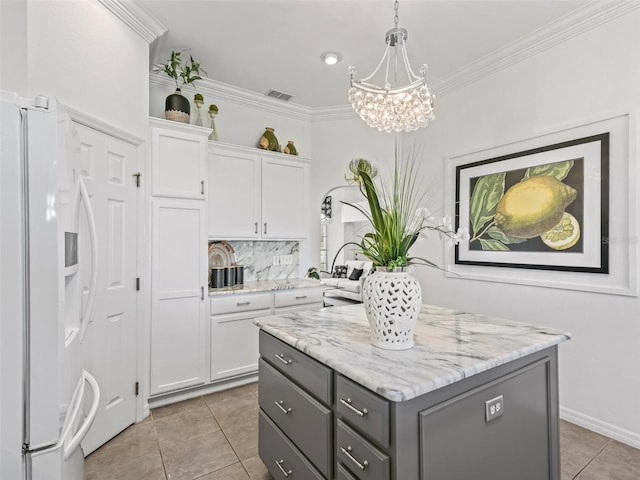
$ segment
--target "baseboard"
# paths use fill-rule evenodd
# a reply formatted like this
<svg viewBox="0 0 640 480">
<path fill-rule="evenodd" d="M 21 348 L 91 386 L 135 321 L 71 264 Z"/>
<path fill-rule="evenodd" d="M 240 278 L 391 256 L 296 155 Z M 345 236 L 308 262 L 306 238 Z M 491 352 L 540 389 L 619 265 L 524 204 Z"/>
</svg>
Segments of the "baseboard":
<svg viewBox="0 0 640 480">
<path fill-rule="evenodd" d="M 560 418 L 595 432 L 606 436 L 635 448 L 640 448 L 640 434 L 630 431 L 567 408 L 560 406 Z"/>
</svg>

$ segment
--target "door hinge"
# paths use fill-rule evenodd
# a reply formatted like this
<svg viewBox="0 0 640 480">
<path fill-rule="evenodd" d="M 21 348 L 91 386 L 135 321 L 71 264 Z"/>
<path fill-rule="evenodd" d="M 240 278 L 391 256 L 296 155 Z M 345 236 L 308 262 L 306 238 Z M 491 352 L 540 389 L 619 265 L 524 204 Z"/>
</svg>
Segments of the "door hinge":
<svg viewBox="0 0 640 480">
<path fill-rule="evenodd" d="M 139 172 L 136 173 L 131 176 L 135 177 L 135 179 L 136 187 L 140 188 L 140 179 L 142 174 Z"/>
<path fill-rule="evenodd" d="M 135 385 L 135 395 L 138 396 L 139 394 L 139 382 L 136 382 Z"/>
<path fill-rule="evenodd" d="M 136 286 L 136 291 L 139 291 L 140 289 L 140 279 L 138 276 L 136 279 L 136 283 L 135 288 Z"/>
</svg>

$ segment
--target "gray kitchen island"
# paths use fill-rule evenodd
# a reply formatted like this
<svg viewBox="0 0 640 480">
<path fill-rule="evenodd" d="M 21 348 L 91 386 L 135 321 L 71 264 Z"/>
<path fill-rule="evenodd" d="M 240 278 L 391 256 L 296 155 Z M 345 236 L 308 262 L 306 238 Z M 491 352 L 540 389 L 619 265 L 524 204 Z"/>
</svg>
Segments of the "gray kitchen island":
<svg viewBox="0 0 640 480">
<path fill-rule="evenodd" d="M 260 329 L 259 394 L 259 455 L 274 478 L 344 480 L 560 480 L 559 454 L 557 345 L 570 338 L 569 334 L 547 328 L 423 304 L 415 333 L 415 348 L 403 351 L 387 351 L 372 346 L 369 341 L 370 332 L 362 304 L 257 318 L 255 322 Z"/>
</svg>

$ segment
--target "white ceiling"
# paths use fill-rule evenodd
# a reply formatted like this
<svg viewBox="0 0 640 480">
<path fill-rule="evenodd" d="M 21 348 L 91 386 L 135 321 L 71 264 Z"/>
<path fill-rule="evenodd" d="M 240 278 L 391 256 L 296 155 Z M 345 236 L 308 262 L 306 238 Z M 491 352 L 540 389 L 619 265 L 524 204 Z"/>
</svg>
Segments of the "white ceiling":
<svg viewBox="0 0 640 480">
<path fill-rule="evenodd" d="M 142 5 L 168 29 L 168 33 L 157 50 L 156 60 L 165 61 L 173 49 L 187 48 L 214 80 L 263 94 L 272 89 L 293 95 L 291 102 L 310 107 L 325 107 L 348 104 L 346 94 L 349 87 L 348 66 L 353 65 L 358 68 L 358 78 L 370 75 L 385 51 L 385 32 L 394 26 L 393 0 L 286 0 L 138 0 Z M 399 26 L 408 29 L 407 47 L 412 68 L 417 72 L 421 63 L 427 63 L 429 67 L 427 78 L 429 85 L 441 80 L 471 63 L 527 35 L 589 3 L 584 0 L 402 0 L 399 6 Z M 321 62 L 320 55 L 329 49 L 342 54 L 342 61 L 331 67 Z"/>
</svg>

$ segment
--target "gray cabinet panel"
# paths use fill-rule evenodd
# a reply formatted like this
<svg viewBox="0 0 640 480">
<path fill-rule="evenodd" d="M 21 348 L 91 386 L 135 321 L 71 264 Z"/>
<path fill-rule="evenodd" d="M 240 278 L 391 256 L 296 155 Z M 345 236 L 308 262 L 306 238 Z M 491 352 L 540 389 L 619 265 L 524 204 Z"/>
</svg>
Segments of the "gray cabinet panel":
<svg viewBox="0 0 640 480">
<path fill-rule="evenodd" d="M 260 355 L 273 366 L 317 398 L 326 405 L 332 405 L 332 370 L 301 352 L 270 335 L 260 330 Z"/>
<path fill-rule="evenodd" d="M 383 447 L 389 447 L 389 402 L 342 376 L 336 375 L 336 411 L 345 421 Z"/>
<path fill-rule="evenodd" d="M 259 365 L 259 397 L 260 407 L 300 450 L 327 478 L 332 470 L 332 412 L 294 384 L 266 362 L 260 358 Z"/>
<path fill-rule="evenodd" d="M 336 476 L 336 480 L 357 480 L 356 477 L 352 476 L 351 474 L 346 467 L 340 463 L 337 464 Z"/>
<path fill-rule="evenodd" d="M 420 412 L 421 478 L 427 480 L 457 480 L 471 478 L 481 480 L 502 479 L 537 480 L 555 478 L 550 471 L 550 428 L 548 403 L 548 363 L 544 362 L 527 367 L 430 408 Z M 503 399 L 501 415 L 487 422 L 485 403 L 501 395 Z"/>
<path fill-rule="evenodd" d="M 271 420 L 266 415 L 263 411 L 259 411 L 259 445 L 260 457 L 273 477 L 276 479 L 286 478 L 290 480 L 325 480 L 321 475 L 304 457 L 290 441 L 282 434 Z"/>
<path fill-rule="evenodd" d="M 360 480 L 389 480 L 390 476 L 390 462 L 389 457 L 371 444 L 340 420 L 337 421 L 336 442 L 336 458 L 340 460 L 344 465 L 348 465 L 349 470 Z"/>
</svg>

